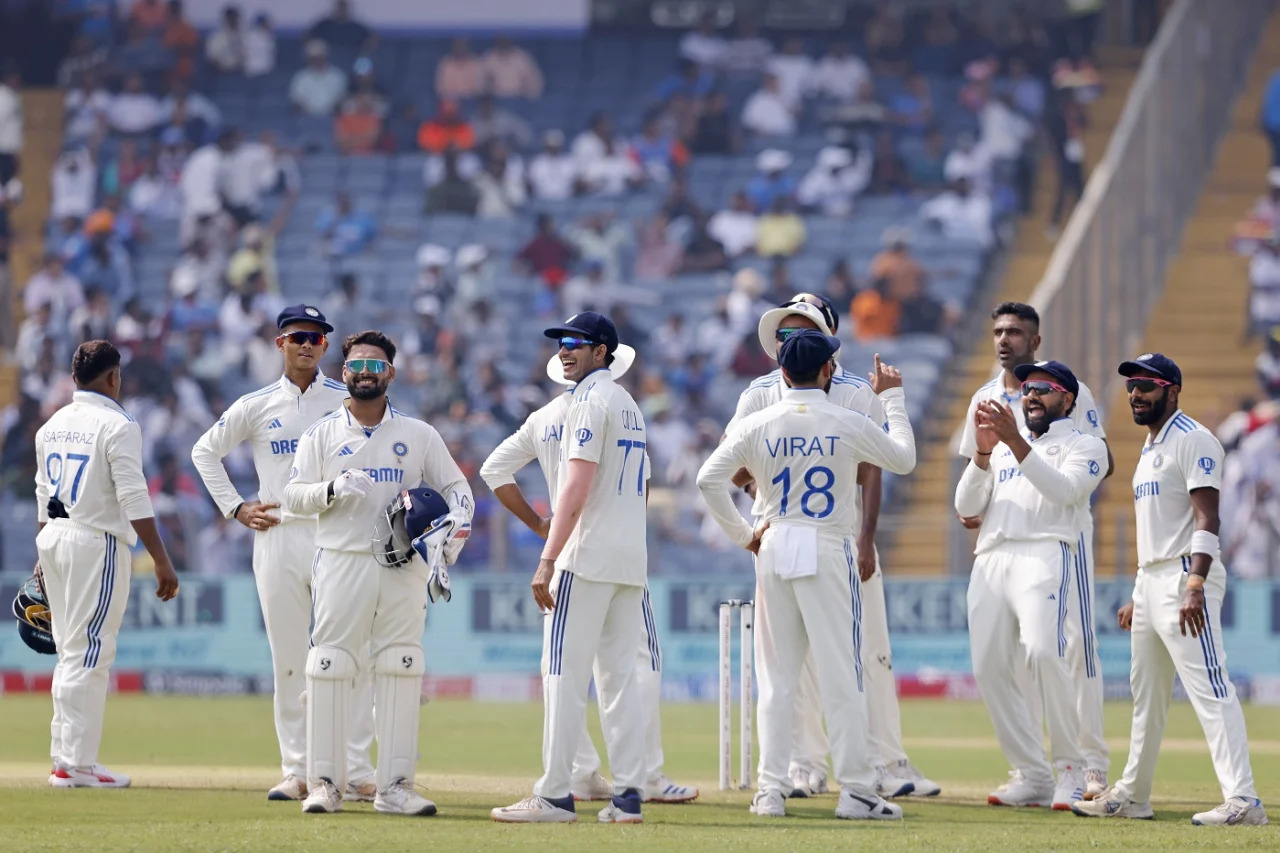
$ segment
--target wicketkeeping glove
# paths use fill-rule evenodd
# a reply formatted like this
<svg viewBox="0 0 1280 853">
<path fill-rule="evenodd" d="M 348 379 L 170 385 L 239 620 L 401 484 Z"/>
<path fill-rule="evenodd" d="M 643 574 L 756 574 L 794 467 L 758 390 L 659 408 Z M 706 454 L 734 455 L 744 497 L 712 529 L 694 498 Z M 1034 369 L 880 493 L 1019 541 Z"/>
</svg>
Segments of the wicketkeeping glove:
<svg viewBox="0 0 1280 853">
<path fill-rule="evenodd" d="M 360 469 L 352 469 L 345 472 L 333 481 L 333 491 L 335 501 L 348 496 L 365 497 L 373 490 L 374 484 L 370 476 L 364 471 Z"/>
<path fill-rule="evenodd" d="M 446 516 L 437 520 L 435 524 L 412 542 L 413 548 L 422 558 L 430 570 L 428 581 L 428 594 L 433 603 L 442 598 L 446 602 L 451 599 L 450 580 L 447 568 L 446 553 L 447 544 L 453 532 L 451 517 Z"/>
<path fill-rule="evenodd" d="M 455 514 L 451 514 L 445 518 L 452 526 L 452 532 L 444 547 L 445 564 L 453 565 L 456 561 L 471 532 L 471 522 Z"/>
</svg>

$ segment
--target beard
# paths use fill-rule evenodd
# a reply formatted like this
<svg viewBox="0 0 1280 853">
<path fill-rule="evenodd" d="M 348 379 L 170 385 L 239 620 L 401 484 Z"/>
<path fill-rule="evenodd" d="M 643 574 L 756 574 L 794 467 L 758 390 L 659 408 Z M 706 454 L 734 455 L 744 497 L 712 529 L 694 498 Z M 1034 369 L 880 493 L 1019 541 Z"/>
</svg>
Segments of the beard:
<svg viewBox="0 0 1280 853">
<path fill-rule="evenodd" d="M 1029 431 L 1038 437 L 1046 433 L 1052 423 L 1065 415 L 1064 406 L 1053 407 L 1045 406 L 1044 411 L 1033 414 L 1028 414 L 1024 411 L 1026 425 Z"/>
<path fill-rule="evenodd" d="M 348 391 L 352 398 L 363 401 L 373 400 L 378 398 L 384 394 L 387 388 L 389 383 L 384 380 L 377 380 L 373 386 L 359 386 L 353 381 L 349 381 L 346 385 Z"/>
<path fill-rule="evenodd" d="M 1144 413 L 1134 412 L 1133 417 L 1135 423 L 1139 425 L 1149 425 L 1160 422 L 1164 417 L 1169 404 L 1167 388 L 1159 398 L 1148 402 L 1149 407 Z"/>
</svg>

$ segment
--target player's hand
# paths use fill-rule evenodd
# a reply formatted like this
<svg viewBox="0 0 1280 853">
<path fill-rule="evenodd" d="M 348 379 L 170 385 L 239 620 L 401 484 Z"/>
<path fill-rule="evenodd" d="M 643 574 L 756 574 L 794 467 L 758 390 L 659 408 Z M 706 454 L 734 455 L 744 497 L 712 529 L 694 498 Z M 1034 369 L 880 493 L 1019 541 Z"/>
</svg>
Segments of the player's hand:
<svg viewBox="0 0 1280 853">
<path fill-rule="evenodd" d="M 756 482 L 753 478 L 742 487 L 743 491 L 751 498 L 754 500 L 757 494 L 757 487 Z"/>
<path fill-rule="evenodd" d="M 155 562 L 155 572 L 157 583 L 155 596 L 163 601 L 169 601 L 176 597 L 179 591 L 179 584 L 177 576 L 171 562 L 166 558 L 162 561 Z"/>
<path fill-rule="evenodd" d="M 856 543 L 857 551 L 857 565 L 861 582 L 865 583 L 874 575 L 876 566 L 876 558 L 874 538 L 869 536 L 859 536 Z"/>
<path fill-rule="evenodd" d="M 260 531 L 279 524 L 281 519 L 269 511 L 280 507 L 280 503 L 268 503 L 260 501 L 250 501 L 242 504 L 238 509 L 234 519 L 250 529 Z"/>
<path fill-rule="evenodd" d="M 891 365 L 882 363 L 878 352 L 874 356 L 874 369 L 869 375 L 873 391 L 877 394 L 889 389 L 902 387 L 902 379 L 900 371 Z"/>
<path fill-rule="evenodd" d="M 763 520 L 755 527 L 751 541 L 744 547 L 754 555 L 758 555 L 763 535 L 769 529 L 769 520 Z"/>
<path fill-rule="evenodd" d="M 541 518 L 540 516 L 539 522 L 534 532 L 544 540 L 548 539 L 551 522 L 551 517 Z"/>
<path fill-rule="evenodd" d="M 984 454 L 990 454 L 1001 440 L 994 429 L 990 419 L 983 407 L 983 403 L 979 403 L 974 412 L 974 419 L 976 452 Z"/>
<path fill-rule="evenodd" d="M 1203 582 L 1195 583 L 1193 579 L 1188 584 L 1182 596 L 1179 612 L 1179 625 L 1182 636 L 1187 636 L 1189 630 L 1191 637 L 1198 638 L 1205 631 L 1206 615 Z"/>
<path fill-rule="evenodd" d="M 540 559 L 539 564 L 532 581 L 531 586 L 536 604 L 542 611 L 547 612 L 554 610 L 555 602 L 550 590 L 550 586 L 555 570 L 554 560 Z"/>
<path fill-rule="evenodd" d="M 1134 604 L 1132 600 L 1120 607 L 1117 613 L 1117 621 L 1120 629 L 1127 632 L 1131 631 L 1133 618 Z"/>
<path fill-rule="evenodd" d="M 334 480 L 333 487 L 335 501 L 347 496 L 364 497 L 372 491 L 374 484 L 370 476 L 364 471 L 360 469 L 352 469 L 345 472 Z"/>
<path fill-rule="evenodd" d="M 1001 442 L 1009 443 L 1017 440 L 1020 436 L 1018 425 L 1012 409 L 997 401 L 988 400 L 979 403 L 979 412 L 975 417 L 975 424 L 978 428 L 977 432 L 980 437 L 983 432 L 993 433 L 996 437 L 996 443 Z M 983 439 L 979 438 L 979 444 L 980 450 Z"/>
<path fill-rule="evenodd" d="M 969 530 L 973 530 L 977 529 L 981 526 L 982 520 L 981 516 L 970 516 L 968 517 L 957 514 L 957 518 L 965 529 Z"/>
</svg>

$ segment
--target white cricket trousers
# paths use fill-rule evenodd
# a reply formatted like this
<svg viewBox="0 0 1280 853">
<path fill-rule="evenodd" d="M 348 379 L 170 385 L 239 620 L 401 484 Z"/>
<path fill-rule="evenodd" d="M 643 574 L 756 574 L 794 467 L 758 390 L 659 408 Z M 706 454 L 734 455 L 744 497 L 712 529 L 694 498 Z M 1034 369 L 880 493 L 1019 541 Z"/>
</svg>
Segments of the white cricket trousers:
<svg viewBox="0 0 1280 853">
<path fill-rule="evenodd" d="M 877 568 L 872 577 L 862 584 L 862 649 L 868 712 L 868 736 L 873 764 L 877 766 L 890 765 L 907 758 L 902 743 L 899 706 L 893 670 L 883 582 L 877 554 Z M 793 773 L 800 771 L 826 776 L 827 771 L 828 740 L 823 727 L 822 709 L 813 657 L 811 652 L 805 659 L 799 680 L 795 713 L 795 737 L 789 771 Z"/>
<path fill-rule="evenodd" d="M 636 677 L 637 650 L 643 635 L 644 587 L 591 581 L 569 572 L 561 572 L 554 588 L 555 608 L 544 619 L 543 674 L 544 725 L 542 754 L 544 773 L 534 786 L 535 795 L 558 799 L 571 795 L 574 761 L 582 743 L 589 686 L 595 661 L 596 685 L 604 739 L 616 795 L 634 787 L 643 797 L 646 779 L 645 758 L 645 720 Z"/>
<path fill-rule="evenodd" d="M 111 534 L 63 518 L 50 521 L 36 537 L 38 557 L 43 571 L 58 659 L 52 677 L 53 718 L 51 724 L 51 757 L 56 766 L 88 768 L 98 761 L 110 667 L 116 655 L 116 639 L 128 601 L 131 573 L 131 555 L 127 546 Z"/>
<path fill-rule="evenodd" d="M 306 687 L 305 670 L 310 643 L 312 570 L 315 559 L 315 519 L 287 520 L 254 535 L 253 570 L 272 660 L 274 683 L 273 708 L 283 776 L 306 777 L 306 720 L 303 696 Z M 370 668 L 365 664 L 357 677 L 349 720 L 348 779 L 362 782 L 374 776 L 369 753 L 373 740 L 372 719 L 372 689 Z"/>
<path fill-rule="evenodd" d="M 1077 744 L 1079 726 L 1076 708 L 1076 692 L 1067 664 L 1065 627 L 1075 568 L 1074 543 L 1044 540 L 1001 543 L 995 550 L 976 556 L 967 593 L 969 630 L 974 676 L 992 720 L 998 742 L 1008 762 L 1031 784 L 1050 787 L 1055 779 L 1044 749 L 1042 731 L 1030 713 L 1017 670 L 1018 665 L 1031 668 L 1048 723 L 1053 763 L 1058 769 L 1082 767 Z"/>
<path fill-rule="evenodd" d="M 759 703 L 757 712 L 760 746 L 758 789 L 790 793 L 788 766 L 793 742 L 797 689 L 804 657 L 812 650 L 823 715 L 827 719 L 834 775 L 841 787 L 859 796 L 875 797 L 872 751 L 866 735 L 868 713 L 861 647 L 862 586 L 857 570 L 854 539 L 819 533 L 817 574 L 805 578 L 783 579 L 773 570 L 776 523 L 763 537 L 757 560 L 757 593 L 755 603 L 755 651 L 758 668 Z"/>
<path fill-rule="evenodd" d="M 1123 797 L 1143 804 L 1150 800 L 1157 760 L 1167 719 L 1175 674 L 1179 677 L 1204 731 L 1224 800 L 1233 797 L 1257 798 L 1250 761 L 1245 721 L 1239 700 L 1226 668 L 1226 654 L 1221 642 L 1221 611 L 1226 585 L 1225 568 L 1215 560 L 1204 586 L 1207 626 L 1199 638 L 1180 634 L 1179 613 L 1191 558 L 1186 557 L 1143 568 L 1137 574 L 1133 594 L 1131 682 L 1134 703 L 1129 756 L 1121 779 L 1113 786 Z"/>
<path fill-rule="evenodd" d="M 647 781 L 653 781 L 662 775 L 664 763 L 660 717 L 662 660 L 660 644 L 648 588 L 646 586 L 643 597 L 643 634 L 636 661 L 636 679 L 644 720 L 644 761 Z M 595 773 L 601 771 L 601 760 L 587 728 L 584 709 L 582 733 L 573 766 L 573 779 L 575 784 L 584 783 Z M 599 685 L 598 662 L 592 667 Z"/>
</svg>

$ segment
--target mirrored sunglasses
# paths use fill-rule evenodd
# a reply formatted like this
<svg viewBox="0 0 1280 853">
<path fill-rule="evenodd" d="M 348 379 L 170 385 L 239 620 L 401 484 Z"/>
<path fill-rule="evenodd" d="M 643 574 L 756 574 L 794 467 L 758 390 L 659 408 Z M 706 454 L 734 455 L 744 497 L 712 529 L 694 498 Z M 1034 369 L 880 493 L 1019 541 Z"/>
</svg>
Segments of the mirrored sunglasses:
<svg viewBox="0 0 1280 853">
<path fill-rule="evenodd" d="M 294 332 L 284 333 L 280 337 L 295 345 L 310 344 L 317 347 L 325 338 L 325 334 L 321 332 L 311 331 L 292 331 Z"/>
<path fill-rule="evenodd" d="M 349 372 L 355 374 L 365 373 L 374 374 L 380 374 L 386 372 L 389 366 L 388 362 L 382 359 L 366 358 L 349 359 L 344 364 L 344 368 Z"/>
<path fill-rule="evenodd" d="M 1137 377 L 1126 379 L 1125 385 L 1127 392 L 1151 393 L 1160 388 L 1165 388 L 1175 383 L 1163 379 L 1152 377 Z"/>
<path fill-rule="evenodd" d="M 590 340 L 582 338 L 566 336 L 558 339 L 559 346 L 567 351 L 573 351 L 582 347 L 593 347 L 597 344 Z"/>
<path fill-rule="evenodd" d="M 1029 395 L 1033 394 L 1039 396 L 1055 392 L 1062 393 L 1069 393 L 1066 388 L 1056 383 L 1045 380 L 1033 380 L 1029 381 L 1024 381 L 1021 386 L 1021 391 L 1023 395 Z"/>
</svg>

